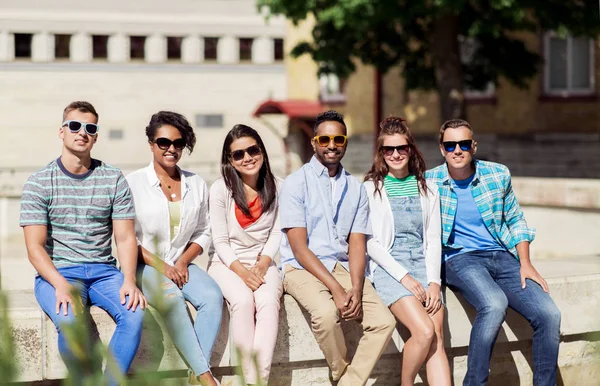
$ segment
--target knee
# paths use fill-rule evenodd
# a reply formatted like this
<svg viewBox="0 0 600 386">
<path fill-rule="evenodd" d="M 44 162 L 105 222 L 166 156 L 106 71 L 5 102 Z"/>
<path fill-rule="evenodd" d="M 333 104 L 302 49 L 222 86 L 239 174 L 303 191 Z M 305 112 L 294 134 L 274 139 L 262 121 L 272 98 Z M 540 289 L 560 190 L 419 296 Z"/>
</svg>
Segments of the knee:
<svg viewBox="0 0 600 386">
<path fill-rule="evenodd" d="M 505 318 L 508 305 L 508 301 L 506 297 L 502 296 L 493 298 L 484 305 L 479 309 L 477 310 L 477 314 L 480 315 L 486 319 L 495 321 L 501 324 Z"/>
<path fill-rule="evenodd" d="M 415 339 L 420 345 L 429 347 L 431 344 L 436 334 L 434 325 L 431 320 L 427 322 L 419 325 L 418 328 L 411 332 L 411 338 Z"/>
<path fill-rule="evenodd" d="M 278 312 L 280 307 L 280 298 L 274 293 L 267 294 L 263 294 L 255 299 L 257 312 L 260 311 L 274 311 Z"/>
<path fill-rule="evenodd" d="M 311 316 L 311 322 L 314 329 L 317 330 L 328 331 L 334 329 L 336 325 L 340 323 L 339 311 L 336 309 L 332 301 L 331 306 L 325 305 L 314 311 Z"/>
<path fill-rule="evenodd" d="M 561 313 L 559 309 L 554 304 L 551 306 L 545 307 L 539 314 L 533 322 L 534 328 L 536 325 L 545 327 L 549 329 L 556 330 L 558 334 L 560 329 L 561 317 Z"/>
<path fill-rule="evenodd" d="M 390 312 L 386 310 L 386 312 L 381 314 L 377 319 L 377 326 L 374 328 L 384 331 L 388 332 L 391 335 L 396 327 L 396 320 L 394 316 Z"/>
<path fill-rule="evenodd" d="M 116 321 L 118 327 L 123 327 L 127 331 L 134 333 L 141 333 L 145 311 L 138 306 L 135 311 L 127 310 L 121 313 Z"/>
<path fill-rule="evenodd" d="M 254 315 L 255 306 L 254 299 L 251 293 L 247 292 L 242 292 L 244 293 L 237 294 L 235 298 L 228 299 L 230 306 L 231 313 L 233 314 L 237 313 L 242 314 L 250 314 Z"/>
<path fill-rule="evenodd" d="M 207 281 L 206 285 L 203 290 L 202 297 L 203 301 L 206 305 L 206 306 L 218 308 L 222 308 L 223 304 L 223 296 L 221 291 L 219 287 L 215 281 L 211 277 L 211 281 Z"/>
</svg>

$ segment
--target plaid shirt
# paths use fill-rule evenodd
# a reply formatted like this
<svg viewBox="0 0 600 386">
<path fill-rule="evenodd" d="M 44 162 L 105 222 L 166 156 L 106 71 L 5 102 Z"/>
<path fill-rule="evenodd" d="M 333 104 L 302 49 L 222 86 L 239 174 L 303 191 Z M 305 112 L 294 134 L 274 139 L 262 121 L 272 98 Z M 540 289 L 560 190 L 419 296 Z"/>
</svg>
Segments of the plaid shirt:
<svg viewBox="0 0 600 386">
<path fill-rule="evenodd" d="M 497 163 L 475 160 L 475 175 L 470 185 L 473 197 L 486 227 L 495 239 L 517 258 L 516 245 L 524 241 L 533 241 L 535 234 L 535 229 L 528 227 L 523 214 L 512 189 L 510 172 L 506 166 Z M 435 183 L 439 189 L 441 204 L 442 232 L 442 245 L 446 248 L 459 249 L 463 247 L 452 243 L 449 244 L 449 238 L 453 229 L 457 206 L 457 196 L 452 187 L 446 162 L 437 167 L 426 172 L 428 182 Z"/>
</svg>

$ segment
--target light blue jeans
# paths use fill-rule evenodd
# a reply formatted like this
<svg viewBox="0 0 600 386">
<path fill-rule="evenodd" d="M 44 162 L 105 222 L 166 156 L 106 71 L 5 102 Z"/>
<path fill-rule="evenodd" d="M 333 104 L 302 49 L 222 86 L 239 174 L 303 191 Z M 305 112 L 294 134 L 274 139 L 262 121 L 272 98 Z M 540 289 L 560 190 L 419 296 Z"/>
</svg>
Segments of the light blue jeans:
<svg viewBox="0 0 600 386">
<path fill-rule="evenodd" d="M 109 345 L 109 349 L 123 374 L 127 373 L 138 349 L 141 337 L 144 312 L 139 306 L 135 311 L 127 310 L 126 305 L 121 304 L 119 292 L 124 280 L 123 274 L 113 265 L 97 263 L 98 264 L 80 264 L 66 267 L 58 268 L 59 273 L 72 285 L 79 290 L 82 301 L 86 309 L 93 305 L 102 308 L 116 321 L 116 328 Z M 66 317 L 61 309 L 57 315 L 55 288 L 40 276 L 36 276 L 34 289 L 36 298 L 42 309 L 49 317 L 57 328 L 58 336 L 58 347 L 62 358 L 70 372 L 76 374 L 81 370 L 74 358 L 62 328 L 66 324 L 73 323 L 75 319 L 70 304 Z"/>
<path fill-rule="evenodd" d="M 137 269 L 138 281 L 150 305 L 164 311 L 161 315 L 165 323 L 166 328 L 176 348 L 196 376 L 200 375 L 210 370 L 210 357 L 220 328 L 223 305 L 223 298 L 219 286 L 207 273 L 193 263 L 188 266 L 189 274 L 189 280 L 180 290 L 175 283 L 154 268 L 148 265 L 140 264 Z M 197 311 L 195 323 L 193 322 L 188 312 L 186 300 L 190 302 Z"/>
</svg>

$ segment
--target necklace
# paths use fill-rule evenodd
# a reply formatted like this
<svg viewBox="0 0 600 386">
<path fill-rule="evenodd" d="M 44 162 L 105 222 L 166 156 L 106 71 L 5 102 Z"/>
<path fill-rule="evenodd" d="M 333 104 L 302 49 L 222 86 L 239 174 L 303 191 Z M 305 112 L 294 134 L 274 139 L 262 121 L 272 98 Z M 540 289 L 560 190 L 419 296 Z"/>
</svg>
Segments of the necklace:
<svg viewBox="0 0 600 386">
<path fill-rule="evenodd" d="M 176 193 L 172 192 L 171 187 L 169 184 L 164 184 L 167 188 L 169 190 L 170 196 L 173 199 L 177 198 Z M 161 181 L 161 187 L 163 184 L 162 179 Z"/>
</svg>

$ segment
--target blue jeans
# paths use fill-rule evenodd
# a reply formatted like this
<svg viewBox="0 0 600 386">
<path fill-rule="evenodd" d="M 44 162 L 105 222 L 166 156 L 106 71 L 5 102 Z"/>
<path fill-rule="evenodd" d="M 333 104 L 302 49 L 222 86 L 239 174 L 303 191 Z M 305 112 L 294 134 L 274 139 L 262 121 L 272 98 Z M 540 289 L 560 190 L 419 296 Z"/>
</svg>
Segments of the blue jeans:
<svg viewBox="0 0 600 386">
<path fill-rule="evenodd" d="M 144 311 L 138 307 L 135 311 L 127 310 L 126 305 L 121 304 L 119 292 L 124 280 L 123 274 L 113 265 L 97 263 L 99 264 L 82 264 L 58 268 L 59 273 L 72 285 L 79 290 L 84 307 L 97 306 L 106 311 L 116 321 L 116 328 L 109 345 L 109 349 L 123 374 L 127 373 L 134 358 L 140 342 L 142 330 Z M 78 372 L 78 368 L 61 327 L 67 324 L 73 323 L 75 319 L 70 304 L 66 317 L 61 309 L 57 315 L 55 288 L 40 276 L 36 276 L 34 289 L 36 298 L 42 309 L 53 322 L 57 329 L 58 335 L 58 347 L 62 358 L 70 372 Z"/>
<path fill-rule="evenodd" d="M 445 282 L 450 289 L 461 294 L 476 309 L 476 317 L 471 332 L 468 353 L 468 370 L 462 385 L 485 385 L 488 379 L 490 362 L 492 350 L 509 306 L 527 319 L 533 329 L 533 355 L 534 369 L 533 384 L 537 386 L 556 385 L 557 377 L 557 366 L 561 315 L 559 310 L 549 295 L 534 281 L 527 279 L 526 288 L 522 288 L 520 278 L 520 264 L 510 253 L 503 251 L 475 251 L 454 256 L 445 263 Z"/>
<path fill-rule="evenodd" d="M 139 283 L 150 305 L 161 311 L 167 331 L 171 337 L 175 346 L 196 376 L 200 375 L 210 370 L 210 357 L 220 328 L 223 305 L 223 298 L 219 286 L 207 273 L 193 263 L 188 266 L 189 280 L 181 289 L 167 277 L 149 265 L 140 264 L 137 271 Z M 190 302 L 197 311 L 195 323 L 193 323 L 188 312 L 186 300 Z"/>
</svg>

